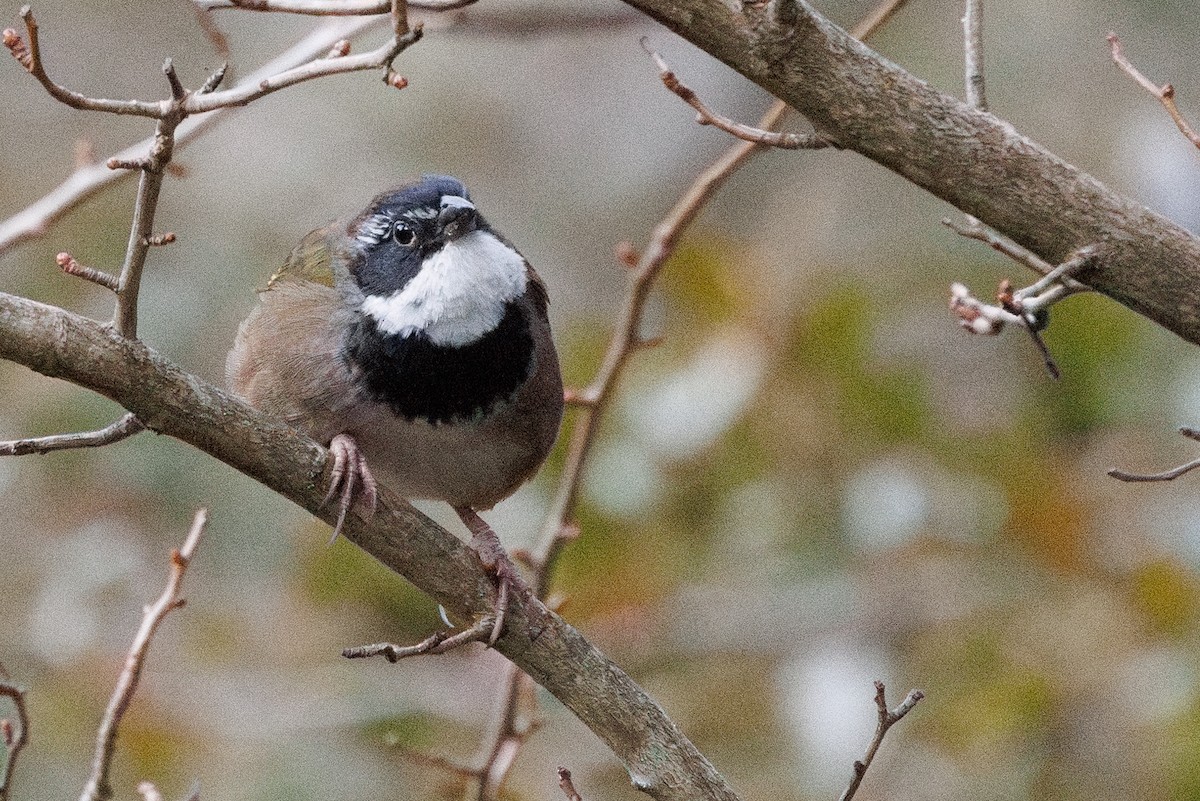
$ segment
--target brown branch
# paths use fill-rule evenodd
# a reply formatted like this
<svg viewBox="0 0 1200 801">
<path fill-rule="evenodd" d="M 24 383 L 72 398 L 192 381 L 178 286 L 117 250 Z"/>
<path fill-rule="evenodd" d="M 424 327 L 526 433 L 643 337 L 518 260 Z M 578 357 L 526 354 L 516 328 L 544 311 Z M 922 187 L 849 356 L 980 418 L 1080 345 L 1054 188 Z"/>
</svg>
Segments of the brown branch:
<svg viewBox="0 0 1200 801">
<path fill-rule="evenodd" d="M 279 90 L 304 82 L 333 75 L 384 68 L 386 82 L 391 76 L 390 70 L 392 63 L 398 55 L 421 38 L 423 29 L 418 25 L 402 35 L 393 36 L 388 42 L 376 49 L 359 55 L 349 55 L 330 58 L 319 58 L 259 80 L 255 84 L 245 80 L 233 89 L 190 95 L 184 103 L 188 114 L 203 113 L 226 107 L 244 105 Z"/>
<path fill-rule="evenodd" d="M 140 161 L 154 144 L 155 138 L 151 137 L 128 147 L 101 162 L 79 168 L 54 190 L 22 211 L 0 224 L 0 255 L 18 243 L 41 236 L 51 224 L 64 214 L 111 184 L 131 176 L 129 172 L 115 172 L 105 166 L 105 162 L 140 165 Z M 325 54 L 335 42 L 354 36 L 381 22 L 382 18 L 339 21 L 323 26 L 245 78 L 237 87 L 255 87 L 263 80 Z M 237 107 L 225 106 L 209 112 L 190 117 L 179 125 L 175 133 L 176 149 L 191 142 L 222 120 Z"/>
<path fill-rule="evenodd" d="M 328 451 L 310 439 L 169 362 L 140 341 L 123 338 L 109 327 L 60 309 L 0 292 L 0 358 L 21 363 L 43 374 L 73 382 L 112 399 L 137 416 L 148 429 L 180 439 L 229 464 L 332 524 L 338 510 L 322 506 L 330 475 Z M 650 696 L 579 633 L 536 598 L 512 592 L 506 615 L 506 630 L 494 647 L 566 706 L 605 743 L 624 764 L 639 788 L 661 801 L 734 801 L 736 793 Z M 493 614 L 494 583 L 466 544 L 381 486 L 377 512 L 367 521 L 354 511 L 347 517 L 343 535 L 432 597 L 458 619 L 477 620 Z"/>
<path fill-rule="evenodd" d="M 665 87 L 697 111 L 697 124 L 710 125 L 749 143 L 781 149 L 817 149 L 834 146 L 835 142 L 819 134 L 805 134 L 781 132 L 745 125 L 715 112 L 708 107 L 691 88 L 682 83 L 659 53 L 649 48 L 647 37 L 642 37 L 641 43 L 644 50 L 651 56 L 659 70 L 661 79 Z"/>
<path fill-rule="evenodd" d="M 1120 39 L 1116 34 L 1110 32 L 1107 36 L 1113 61 L 1150 94 L 1157 98 L 1183 135 L 1196 147 L 1200 149 L 1200 134 L 1191 125 L 1179 110 L 1175 101 L 1175 90 L 1172 84 L 1168 83 L 1159 86 L 1152 82 L 1131 63 L 1126 56 Z"/>
<path fill-rule="evenodd" d="M 53 451 L 106 446 L 126 439 L 144 430 L 144 428 L 134 415 L 127 413 L 116 421 L 105 427 L 95 431 L 30 438 L 0 442 L 0 456 L 17 456 L 31 454 L 45 454 Z"/>
<path fill-rule="evenodd" d="M 1195 469 L 1200 466 L 1200 458 L 1159 473 L 1145 474 L 1132 473 L 1117 468 L 1113 468 L 1107 471 L 1107 475 L 1125 482 L 1148 482 L 1171 481 Z M 1200 441 L 1200 431 L 1189 427 L 1183 427 L 1178 430 L 1181 435 L 1194 440 Z"/>
<path fill-rule="evenodd" d="M 20 753 L 28 742 L 29 728 L 29 719 L 25 701 L 25 691 L 8 681 L 8 677 L 0 667 L 0 696 L 10 698 L 16 710 L 17 722 L 15 729 L 8 717 L 0 720 L 0 737 L 3 741 L 6 754 L 4 770 L 0 777 L 0 801 L 8 801 L 15 767 Z"/>
<path fill-rule="evenodd" d="M 966 0 L 965 12 L 962 20 L 964 35 L 964 62 L 966 101 L 969 105 L 981 111 L 988 111 L 988 106 L 986 97 L 983 55 L 983 0 Z"/>
<path fill-rule="evenodd" d="M 164 103 L 135 100 L 115 100 L 87 97 L 64 87 L 52 80 L 47 73 L 42 62 L 37 22 L 29 5 L 21 7 L 20 14 L 25 23 L 28 39 L 28 48 L 13 29 L 6 29 L 3 33 L 4 44 L 24 68 L 37 79 L 52 97 L 75 109 L 148 117 L 158 119 L 165 113 Z"/>
<path fill-rule="evenodd" d="M 948 218 L 941 220 L 942 224 L 964 237 L 985 243 L 998 252 L 1042 275 L 1048 275 L 1055 267 L 1039 257 L 1031 251 L 1000 235 L 973 218 L 968 217 L 966 223 L 960 223 Z"/>
<path fill-rule="evenodd" d="M 720 0 L 625 0 L 738 71 L 806 117 L 816 131 L 861 154 L 993 228 L 1055 265 L 1086 243 L 1105 242 L 1111 249 L 1089 277 L 1089 285 L 1192 342 L 1200 344 L 1200 238 L 1138 202 L 1120 195 L 992 115 L 978 112 L 870 50 L 815 10 L 809 0 L 761 4 L 733 4 Z"/>
<path fill-rule="evenodd" d="M 153 144 L 142 166 L 124 260 L 117 282 L 117 299 L 113 322 L 119 332 L 133 339 L 137 334 L 137 317 L 141 279 L 153 232 L 155 214 L 167 165 L 171 161 L 175 144 L 175 130 L 187 115 L 183 107 L 186 99 L 181 95 L 172 101 L 168 112 L 158 120 Z M 163 66 L 168 75 L 173 74 L 169 61 Z"/>
<path fill-rule="evenodd" d="M 391 643 L 383 643 L 347 648 L 342 651 L 342 656 L 349 659 L 367 658 L 381 656 L 392 663 L 414 656 L 443 654 L 458 647 L 474 642 L 487 641 L 492 632 L 492 621 L 486 617 L 480 619 L 471 626 L 453 635 L 444 631 L 436 632 L 421 642 L 410 646 L 402 646 Z"/>
<path fill-rule="evenodd" d="M 193 0 L 198 8 L 208 11 L 233 10 L 288 13 L 313 16 L 363 16 L 388 14 L 391 8 L 390 0 Z M 478 0 L 409 0 L 409 8 L 439 12 L 459 9 L 474 4 Z"/>
<path fill-rule="evenodd" d="M 80 801 L 100 801 L 111 798 L 112 790 L 109 780 L 109 772 L 115 749 L 119 726 L 136 692 L 142 669 L 154 635 L 167 615 L 185 603 L 179 594 L 183 577 L 207 524 L 207 510 L 201 509 L 197 513 L 181 548 L 171 553 L 171 570 L 164 590 L 156 602 L 145 608 L 142 623 L 132 643 L 112 696 L 97 732 L 97 741 L 92 770 Z"/>
<path fill-rule="evenodd" d="M 856 793 L 880 746 L 889 729 L 911 711 L 925 697 L 921 690 L 911 690 L 898 707 L 894 710 L 889 711 L 886 700 L 884 683 L 875 681 L 875 700 L 878 711 L 878 720 L 875 733 L 862 760 L 856 761 L 853 766 L 853 774 L 850 782 L 838 801 L 851 801 Z"/>
<path fill-rule="evenodd" d="M 118 292 L 119 281 L 116 277 L 106 272 L 80 264 L 70 253 L 62 252 L 56 256 L 56 262 L 60 268 L 65 273 L 99 285 L 114 292 Z"/>
<path fill-rule="evenodd" d="M 754 153 L 765 147 L 761 142 L 744 140 L 736 143 L 699 175 L 655 228 L 647 246 L 640 255 L 627 248 L 622 258 L 633 270 L 619 316 L 600 368 L 587 387 L 573 393 L 573 402 L 578 408 L 556 496 L 531 561 L 537 569 L 533 585 L 540 598 L 544 596 L 549 571 L 562 545 L 575 537 L 572 522 L 584 467 L 590 454 L 596 431 L 630 355 L 637 349 L 642 316 L 653 284 L 663 265 L 673 252 L 681 235 L 725 181 Z M 908 0 L 885 0 L 854 28 L 853 35 L 868 39 L 905 4 Z M 784 102 L 776 101 L 757 124 L 759 129 L 768 130 L 778 125 L 788 108 Z"/>
</svg>

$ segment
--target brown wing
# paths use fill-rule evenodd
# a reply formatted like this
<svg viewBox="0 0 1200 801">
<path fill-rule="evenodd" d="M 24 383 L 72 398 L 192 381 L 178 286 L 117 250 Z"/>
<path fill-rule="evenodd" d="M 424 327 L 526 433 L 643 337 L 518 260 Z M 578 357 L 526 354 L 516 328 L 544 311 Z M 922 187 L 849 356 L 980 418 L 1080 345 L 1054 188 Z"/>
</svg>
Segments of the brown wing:
<svg viewBox="0 0 1200 801">
<path fill-rule="evenodd" d="M 325 443 L 345 427 L 347 414 L 357 399 L 356 385 L 341 355 L 346 313 L 337 292 L 329 287 L 293 276 L 288 276 L 259 295 L 260 304 L 242 324 L 226 362 L 226 375 L 229 386 L 255 407 L 278 417 Z"/>
</svg>

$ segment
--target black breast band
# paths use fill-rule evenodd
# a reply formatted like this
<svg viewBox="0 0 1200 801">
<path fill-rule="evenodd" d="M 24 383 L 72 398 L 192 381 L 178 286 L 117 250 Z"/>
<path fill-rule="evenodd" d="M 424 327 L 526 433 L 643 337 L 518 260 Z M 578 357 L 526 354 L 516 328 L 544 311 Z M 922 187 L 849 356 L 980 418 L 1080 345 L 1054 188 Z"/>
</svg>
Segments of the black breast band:
<svg viewBox="0 0 1200 801">
<path fill-rule="evenodd" d="M 533 361 L 533 344 L 527 312 L 515 302 L 509 302 L 500 323 L 476 342 L 461 347 L 436 345 L 423 333 L 404 336 L 386 334 L 380 331 L 375 320 L 368 315 L 361 315 L 351 329 L 346 345 L 345 359 L 362 370 L 368 394 L 375 400 L 386 403 L 399 415 L 409 419 L 423 419 L 436 424 L 473 418 L 512 396 L 529 375 Z"/>
</svg>

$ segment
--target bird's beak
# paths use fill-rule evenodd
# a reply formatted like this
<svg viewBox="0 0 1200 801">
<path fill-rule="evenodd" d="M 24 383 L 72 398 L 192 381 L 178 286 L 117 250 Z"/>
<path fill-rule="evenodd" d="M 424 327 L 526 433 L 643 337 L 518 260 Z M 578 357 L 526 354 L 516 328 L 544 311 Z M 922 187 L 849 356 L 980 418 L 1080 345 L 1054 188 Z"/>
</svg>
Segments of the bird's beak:
<svg viewBox="0 0 1200 801">
<path fill-rule="evenodd" d="M 453 195 L 446 195 L 441 198 L 441 208 L 437 221 L 438 229 L 445 241 L 453 241 L 476 229 L 477 209 L 469 200 L 462 197 Z"/>
</svg>

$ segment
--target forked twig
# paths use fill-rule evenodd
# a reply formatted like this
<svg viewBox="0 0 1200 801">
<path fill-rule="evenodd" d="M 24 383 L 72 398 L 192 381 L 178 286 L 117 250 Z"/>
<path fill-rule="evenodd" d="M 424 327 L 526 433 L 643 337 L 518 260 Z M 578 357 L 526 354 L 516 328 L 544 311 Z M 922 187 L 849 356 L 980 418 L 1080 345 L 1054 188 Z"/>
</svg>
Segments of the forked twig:
<svg viewBox="0 0 1200 801">
<path fill-rule="evenodd" d="M 875 681 L 875 700 L 878 711 L 878 720 L 875 733 L 863 758 L 853 763 L 853 774 L 850 782 L 838 801 L 851 801 L 858 790 L 864 777 L 890 728 L 910 712 L 925 697 L 921 690 L 911 690 L 899 706 L 892 710 L 888 709 L 885 693 L 885 685 L 880 681 Z"/>
<path fill-rule="evenodd" d="M 802 149 L 817 149 L 834 146 L 834 141 L 818 133 L 804 134 L 774 131 L 762 126 L 756 127 L 743 124 L 715 112 L 707 106 L 691 88 L 684 84 L 670 68 L 661 55 L 649 47 L 647 37 L 643 37 L 640 42 L 644 50 L 651 56 L 659 70 L 660 78 L 667 89 L 679 97 L 697 111 L 697 123 L 715 127 L 744 141 L 773 148 L 793 150 Z"/>
<path fill-rule="evenodd" d="M 473 642 L 487 641 L 492 632 L 493 622 L 490 618 L 482 618 L 466 629 L 455 634 L 442 631 L 436 632 L 417 644 L 406 646 L 389 643 L 384 643 L 346 648 L 342 652 L 342 656 L 349 659 L 367 658 L 381 656 L 392 663 L 414 656 L 442 654 L 466 644 Z"/>
<path fill-rule="evenodd" d="M 170 612 L 183 606 L 185 601 L 179 595 L 184 574 L 189 565 L 208 521 L 207 510 L 199 509 L 182 546 L 171 553 L 171 569 L 165 589 L 156 601 L 145 608 L 142 623 L 132 643 L 105 713 L 99 726 L 92 770 L 80 801 L 96 801 L 111 798 L 112 792 L 108 777 L 115 749 L 119 726 L 133 699 L 152 640 L 159 627 Z"/>
<path fill-rule="evenodd" d="M 1113 468 L 1107 471 L 1107 475 L 1125 482 L 1150 482 L 1171 481 L 1195 469 L 1200 466 L 1200 458 L 1198 458 L 1173 468 L 1159 473 L 1145 474 L 1132 473 L 1117 468 Z M 1200 441 L 1200 430 L 1188 427 L 1181 427 L 1178 432 L 1189 439 Z"/>
<path fill-rule="evenodd" d="M 0 442 L 0 456 L 35 454 L 43 454 L 58 450 L 94 447 L 100 447 L 121 441 L 143 431 L 144 427 L 132 413 L 127 413 L 118 420 L 103 428 L 94 431 L 29 438 Z"/>
<path fill-rule="evenodd" d="M 54 190 L 19 213 L 0 223 L 0 254 L 17 243 L 39 236 L 62 215 L 110 184 L 128 178 L 132 173 L 110 169 L 106 163 L 134 164 L 150 150 L 155 140 L 151 137 L 128 147 L 108 158 L 79 168 Z M 270 78 L 326 54 L 336 42 L 354 37 L 371 27 L 382 24 L 383 16 L 361 19 L 339 20 L 319 28 L 280 55 L 249 75 L 234 88 L 243 93 Z M 176 148 L 189 143 L 212 127 L 239 106 L 224 106 L 211 111 L 190 116 L 175 130 Z M 25 46 L 15 31 L 5 31 L 7 45 L 9 32 L 18 44 Z M 214 78 L 224 74 L 222 68 L 209 80 L 215 84 Z M 196 94 L 207 94 L 203 87 Z"/>
<path fill-rule="evenodd" d="M 1200 149 L 1200 134 L 1196 131 L 1179 110 L 1175 100 L 1175 88 L 1169 83 L 1158 86 L 1137 69 L 1128 59 L 1124 52 L 1123 46 L 1118 36 L 1110 32 L 1106 37 L 1109 44 L 1113 61 L 1145 90 L 1158 99 L 1181 133 L 1196 147 Z"/>
</svg>

